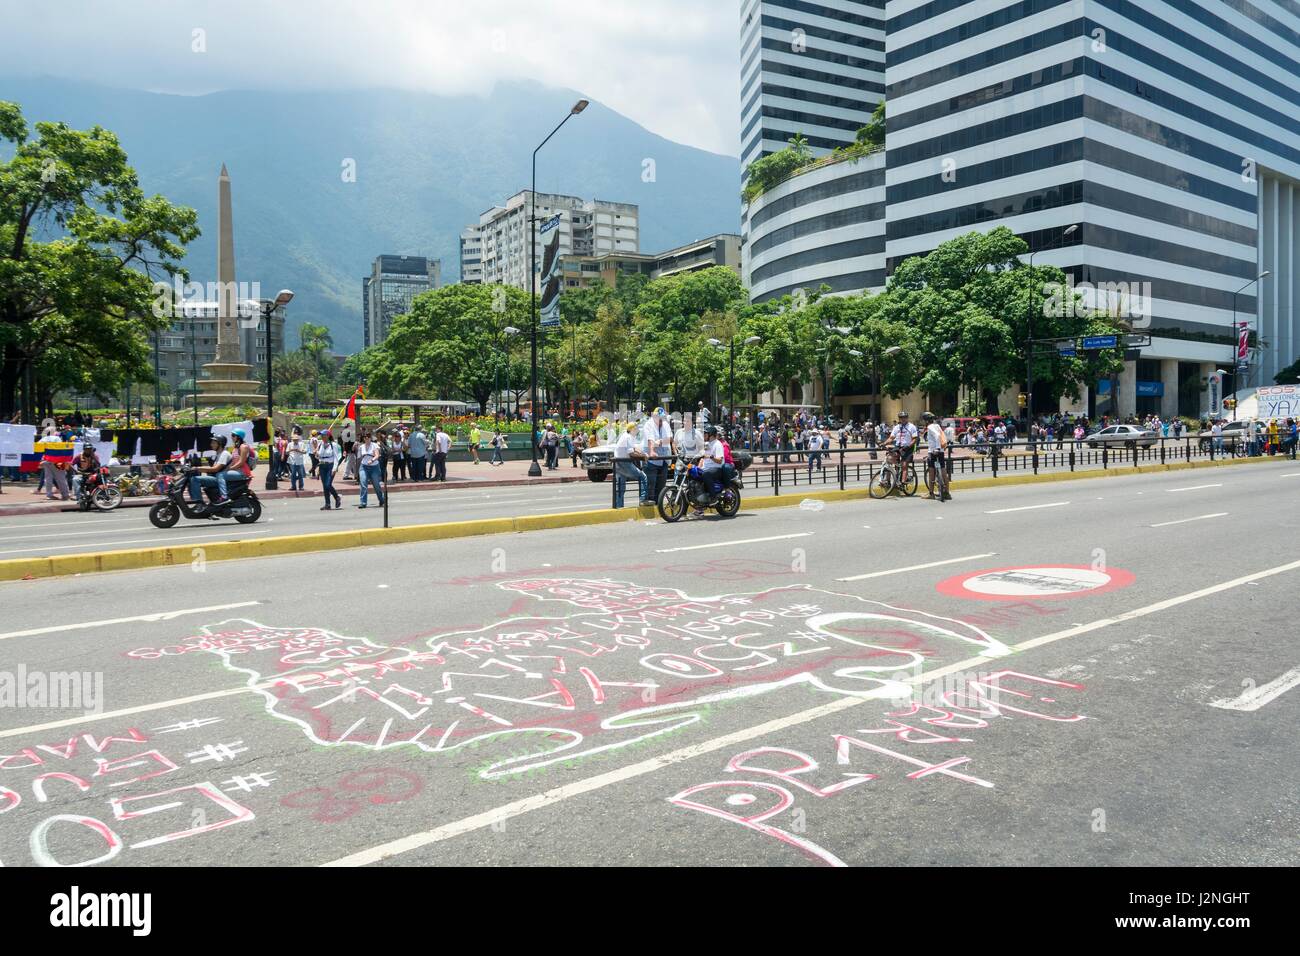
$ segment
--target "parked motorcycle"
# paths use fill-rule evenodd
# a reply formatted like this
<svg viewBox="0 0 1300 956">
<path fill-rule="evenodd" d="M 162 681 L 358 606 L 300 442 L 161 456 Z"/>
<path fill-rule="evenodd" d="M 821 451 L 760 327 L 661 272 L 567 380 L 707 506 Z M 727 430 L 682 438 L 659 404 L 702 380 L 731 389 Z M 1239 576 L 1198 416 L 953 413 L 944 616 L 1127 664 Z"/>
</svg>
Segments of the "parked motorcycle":
<svg viewBox="0 0 1300 956">
<path fill-rule="evenodd" d="M 699 468 L 690 464 L 685 458 L 679 458 L 674 462 L 672 475 L 659 494 L 656 505 L 660 515 L 666 523 L 675 523 L 685 516 L 688 508 L 693 506 L 700 509 L 715 509 L 719 515 L 725 518 L 732 518 L 740 511 L 743 486 L 740 471 L 733 469 L 730 479 L 722 481 L 719 490 L 713 493 L 710 488 L 711 482 Z"/>
<path fill-rule="evenodd" d="M 191 520 L 214 520 L 233 518 L 239 523 L 250 524 L 259 520 L 262 512 L 260 501 L 247 482 L 231 482 L 229 486 L 230 500 L 220 505 L 215 504 L 205 499 L 196 504 L 187 497 L 191 468 L 183 468 L 177 476 L 157 479 L 164 499 L 150 508 L 149 519 L 154 526 L 164 529 L 174 527 L 182 516 Z"/>
<path fill-rule="evenodd" d="M 110 478 L 110 468 L 103 466 L 97 470 L 83 477 L 78 492 L 78 506 L 81 511 L 88 511 L 93 507 L 102 512 L 111 511 L 120 505 L 122 498 L 120 491 Z"/>
</svg>

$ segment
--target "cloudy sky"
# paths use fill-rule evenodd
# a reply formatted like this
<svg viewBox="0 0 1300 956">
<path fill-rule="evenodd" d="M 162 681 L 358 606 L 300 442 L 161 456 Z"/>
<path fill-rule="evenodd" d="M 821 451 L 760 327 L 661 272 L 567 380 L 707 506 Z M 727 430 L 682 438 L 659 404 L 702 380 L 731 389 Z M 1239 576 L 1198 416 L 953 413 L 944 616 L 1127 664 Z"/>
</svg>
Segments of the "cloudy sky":
<svg viewBox="0 0 1300 956">
<path fill-rule="evenodd" d="M 457 94 L 472 93 L 497 80 L 528 78 L 576 89 L 670 139 L 733 156 L 739 152 L 738 0 L 36 0 L 0 0 L 0 72 L 57 76 L 154 91 L 195 94 L 224 89 L 286 89 L 389 86 Z"/>
</svg>

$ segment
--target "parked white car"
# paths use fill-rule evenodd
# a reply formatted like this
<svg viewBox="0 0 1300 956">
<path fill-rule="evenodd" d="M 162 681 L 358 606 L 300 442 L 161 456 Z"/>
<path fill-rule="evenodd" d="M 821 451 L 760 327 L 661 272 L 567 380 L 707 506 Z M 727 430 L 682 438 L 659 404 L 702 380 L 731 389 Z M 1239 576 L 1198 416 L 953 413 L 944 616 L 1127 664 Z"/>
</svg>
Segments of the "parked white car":
<svg viewBox="0 0 1300 956">
<path fill-rule="evenodd" d="M 1131 425 L 1112 425 L 1088 436 L 1085 440 L 1089 447 L 1095 448 L 1102 445 L 1109 446 L 1116 445 L 1150 447 L 1155 444 L 1158 438 L 1156 432 Z"/>
</svg>

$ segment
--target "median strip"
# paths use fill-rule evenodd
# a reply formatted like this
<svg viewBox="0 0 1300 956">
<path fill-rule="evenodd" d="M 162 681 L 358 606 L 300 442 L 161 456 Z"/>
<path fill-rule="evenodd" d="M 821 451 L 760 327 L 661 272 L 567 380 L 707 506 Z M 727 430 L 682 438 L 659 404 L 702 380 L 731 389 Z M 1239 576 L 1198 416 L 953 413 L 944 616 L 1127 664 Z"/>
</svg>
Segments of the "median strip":
<svg viewBox="0 0 1300 956">
<path fill-rule="evenodd" d="M 190 565 L 197 560 L 209 562 L 357 548 L 607 524 L 657 516 L 653 507 L 570 512 L 415 525 L 385 529 L 379 528 L 191 544 L 6 560 L 0 561 L 0 581 L 16 581 L 89 573 Z M 1269 460 L 1248 458 L 1090 471 L 958 480 L 951 483 L 954 491 L 1082 479 L 1158 473 L 1200 468 L 1263 463 Z M 751 498 L 742 507 L 746 511 L 798 506 L 809 499 L 831 502 L 869 499 L 867 488 Z"/>
</svg>

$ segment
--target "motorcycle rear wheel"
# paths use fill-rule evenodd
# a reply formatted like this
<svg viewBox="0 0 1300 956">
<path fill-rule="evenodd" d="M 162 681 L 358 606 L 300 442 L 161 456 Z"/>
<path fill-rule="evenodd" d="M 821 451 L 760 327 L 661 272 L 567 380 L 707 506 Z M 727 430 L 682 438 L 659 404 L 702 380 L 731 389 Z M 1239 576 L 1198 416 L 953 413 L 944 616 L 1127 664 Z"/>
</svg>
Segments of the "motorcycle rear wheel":
<svg viewBox="0 0 1300 956">
<path fill-rule="evenodd" d="M 169 500 L 165 500 L 154 505 L 149 511 L 149 519 L 154 526 L 163 529 L 174 527 L 179 520 L 180 514 L 179 507 L 173 502 Z"/>
<path fill-rule="evenodd" d="M 665 486 L 659 494 L 657 502 L 657 510 L 664 521 L 668 523 L 675 523 L 684 517 L 688 507 L 687 495 L 685 488 L 674 485 Z"/>
<path fill-rule="evenodd" d="M 259 499 L 252 495 L 249 495 L 252 507 L 251 513 L 247 515 L 234 515 L 236 521 L 240 523 L 247 524 L 255 523 L 261 517 L 262 509 Z"/>
<path fill-rule="evenodd" d="M 725 518 L 732 518 L 739 512 L 741 505 L 741 494 L 739 490 L 730 487 L 723 490 L 716 507 L 717 514 Z"/>
</svg>

